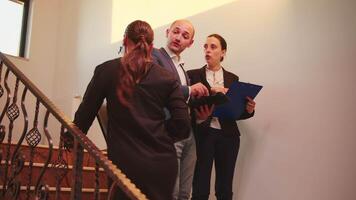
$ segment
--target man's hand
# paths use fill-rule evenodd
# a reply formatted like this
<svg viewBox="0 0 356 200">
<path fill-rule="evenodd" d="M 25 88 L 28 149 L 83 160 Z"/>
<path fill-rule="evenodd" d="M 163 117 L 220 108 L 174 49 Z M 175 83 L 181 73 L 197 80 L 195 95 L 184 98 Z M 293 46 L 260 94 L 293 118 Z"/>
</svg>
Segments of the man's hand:
<svg viewBox="0 0 356 200">
<path fill-rule="evenodd" d="M 246 106 L 246 111 L 250 114 L 254 111 L 256 103 L 255 102 L 252 98 L 248 97 L 246 97 L 247 101 Z"/>
<path fill-rule="evenodd" d="M 194 109 L 196 113 L 197 120 L 201 120 L 204 121 L 208 119 L 208 118 L 212 113 L 214 109 L 214 105 L 213 104 L 210 108 L 208 105 L 203 105 L 198 108 Z"/>
<path fill-rule="evenodd" d="M 194 98 L 199 98 L 203 96 L 208 96 L 209 94 L 209 90 L 206 88 L 207 87 L 200 82 L 190 86 L 191 92 L 190 96 Z"/>
</svg>

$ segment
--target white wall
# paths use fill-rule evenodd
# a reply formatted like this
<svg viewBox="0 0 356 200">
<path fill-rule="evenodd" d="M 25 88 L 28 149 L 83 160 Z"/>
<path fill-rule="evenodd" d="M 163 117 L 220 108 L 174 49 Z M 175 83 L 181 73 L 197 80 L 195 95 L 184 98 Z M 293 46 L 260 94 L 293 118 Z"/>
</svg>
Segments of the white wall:
<svg viewBox="0 0 356 200">
<path fill-rule="evenodd" d="M 58 0 L 47 1 L 43 0 L 34 0 L 31 5 L 30 25 L 29 38 L 29 46 L 28 59 L 25 59 L 13 57 L 9 57 L 14 64 L 24 72 L 35 84 L 39 86 L 44 93 L 52 98 L 54 81 L 53 80 L 55 75 L 55 70 L 57 62 L 58 29 L 59 17 L 59 10 L 53 9 L 59 6 Z"/>
<path fill-rule="evenodd" d="M 355 124 L 356 112 L 355 99 L 355 67 L 356 61 L 353 55 L 356 50 L 355 1 L 308 1 L 304 0 L 294 1 L 277 0 L 261 1 L 241 0 L 189 17 L 196 27 L 197 31 L 195 45 L 185 53 L 187 63 L 193 68 L 200 67 L 204 64 L 202 46 L 206 36 L 215 32 L 222 34 L 228 40 L 228 53 L 224 66 L 229 70 L 239 75 L 241 80 L 261 84 L 265 87 L 257 98 L 257 109 L 255 118 L 240 123 L 242 134 L 242 144 L 236 171 L 235 189 L 238 199 L 245 200 L 265 199 L 276 200 L 293 199 L 297 200 L 334 199 L 352 200 L 356 198 L 353 188 L 356 183 L 356 159 L 353 155 L 356 145 Z M 94 65 L 102 63 L 103 54 L 110 55 L 119 45 L 107 45 L 104 37 L 110 23 L 107 19 L 107 5 L 98 5 L 93 2 L 81 7 L 82 15 L 90 19 L 82 22 L 82 34 L 80 50 L 84 56 L 79 67 L 82 71 L 79 90 L 83 89 L 91 76 Z M 159 46 L 165 44 L 164 31 L 168 25 L 155 29 L 156 37 L 155 45 Z M 99 30 L 99 34 L 90 31 L 95 27 Z"/>
<path fill-rule="evenodd" d="M 54 95 L 54 100 L 57 106 L 65 112 L 68 116 L 73 117 L 78 105 L 78 101 L 74 97 L 83 95 L 93 73 L 95 66 L 107 60 L 116 57 L 118 44 L 111 44 L 111 17 L 112 13 L 111 9 L 112 5 L 111 1 L 89 1 L 79 0 L 75 1 L 69 0 L 60 1 L 61 6 L 60 8 L 61 12 L 60 17 L 59 28 L 60 32 L 58 40 L 58 61 L 56 69 L 56 75 L 54 81 L 54 90 L 59 92 Z M 88 133 L 88 137 L 93 140 L 100 149 L 106 149 L 106 144 L 96 119 Z"/>
<path fill-rule="evenodd" d="M 50 99 L 53 100 L 53 94 L 57 94 L 57 91 L 53 90 L 54 84 L 55 72 L 57 64 L 58 44 L 58 27 L 60 11 L 54 8 L 59 8 L 59 1 L 55 0 L 48 1 L 44 0 L 35 0 L 31 2 L 30 13 L 30 19 L 29 26 L 30 28 L 28 38 L 29 45 L 26 59 L 9 56 L 10 60 Z M 35 103 L 35 98 L 27 91 L 26 104 L 27 113 L 30 119 L 34 119 Z M 21 112 L 20 117 L 15 122 L 13 134 L 13 141 L 17 142 L 21 135 L 23 130 L 23 117 Z M 44 108 L 40 107 L 39 123 L 38 128 L 43 135 L 43 124 Z M 59 136 L 59 130 L 57 126 L 51 132 L 56 146 Z M 18 99 L 20 99 L 23 91 L 21 84 L 18 94 Z M 29 130 L 33 129 L 33 120 L 29 124 Z M 1 106 L 5 101 L 5 94 L 1 100 Z M 40 144 L 43 144 L 47 142 L 43 137 Z M 11 73 L 9 80 L 14 80 L 14 77 Z M 17 104 L 20 108 L 20 100 L 18 100 Z M 8 117 L 3 117 L 6 122 Z M 49 117 L 51 123 L 53 117 Z"/>
<path fill-rule="evenodd" d="M 197 45 L 189 53 L 192 68 L 200 67 L 203 63 L 202 46 L 205 36 L 214 32 L 221 33 L 228 40 L 228 51 L 224 66 L 239 75 L 241 80 L 261 84 L 265 87 L 257 98 L 257 109 L 255 118 L 240 123 L 242 130 L 242 145 L 236 172 L 235 187 L 238 192 L 238 199 L 269 199 L 273 200 L 292 199 L 346 199 L 351 200 L 356 198 L 353 187 L 356 183 L 356 159 L 354 155 L 356 140 L 355 130 L 356 108 L 354 103 L 356 99 L 355 74 L 356 31 L 355 16 L 356 1 L 293 1 L 239 1 L 190 18 L 197 27 Z"/>
<path fill-rule="evenodd" d="M 216 32 L 224 36 L 228 43 L 227 56 L 223 64 L 225 68 L 239 75 L 241 80 L 261 84 L 265 87 L 256 99 L 257 105 L 255 117 L 239 123 L 242 134 L 242 143 L 238 160 L 234 185 L 235 197 L 241 200 L 265 199 L 270 200 L 333 200 L 337 199 L 348 200 L 356 199 L 354 188 L 356 184 L 356 159 L 354 155 L 356 143 L 356 105 L 355 70 L 356 34 L 356 2 L 352 0 L 316 0 L 312 1 L 272 0 L 241 0 L 187 17 L 196 25 L 196 44 L 185 52 L 185 59 L 190 69 L 201 67 L 204 63 L 202 46 L 207 35 Z M 53 97 L 57 105 L 69 115 L 72 111 L 72 98 L 78 94 L 82 95 L 92 75 L 95 66 L 108 59 L 115 57 L 120 42 L 111 43 L 112 21 L 112 1 L 53 1 L 35 0 L 39 7 L 38 15 L 45 16 L 34 20 L 34 26 L 30 61 L 24 64 L 20 61 L 16 61 L 43 90 Z M 165 44 L 164 32 L 168 24 L 156 29 L 156 46 Z M 102 141 L 96 132 L 91 137 L 101 145 Z M 121 7 L 123 9 L 135 11 L 134 7 Z M 40 25 L 35 31 L 36 24 Z"/>
<path fill-rule="evenodd" d="M 83 23 L 81 22 L 80 9 L 81 4 L 86 3 L 83 1 L 78 1 L 62 0 L 64 1 L 53 0 L 49 1 L 45 0 L 33 0 L 31 4 L 31 14 L 29 34 L 29 49 L 27 59 L 13 57 L 9 57 L 12 62 L 23 71 L 26 76 L 32 80 L 37 87 L 65 114 L 71 118 L 77 105 L 77 101 L 74 97 L 83 93 L 78 91 L 80 79 L 80 63 L 86 60 L 83 56 L 83 51 L 79 50 L 84 45 L 80 45 L 80 39 L 83 33 L 79 31 Z M 91 139 L 96 140 L 99 148 L 105 149 L 106 145 L 97 122 L 94 122 L 93 128 L 88 135 Z M 59 137 L 59 128 L 52 116 L 50 122 L 52 129 L 52 136 L 55 145 L 58 145 Z M 28 105 L 28 109 L 32 111 L 35 104 Z M 19 138 L 20 134 L 14 134 L 14 140 Z M 17 130 L 22 130 L 22 126 L 16 126 Z M 33 120 L 33 113 L 29 113 L 30 116 Z M 92 74 L 91 70 L 88 70 L 88 74 Z M 21 122 L 21 116 L 17 121 Z M 43 139 L 42 144 L 47 143 Z M 39 129 L 43 133 L 42 128 Z"/>
</svg>

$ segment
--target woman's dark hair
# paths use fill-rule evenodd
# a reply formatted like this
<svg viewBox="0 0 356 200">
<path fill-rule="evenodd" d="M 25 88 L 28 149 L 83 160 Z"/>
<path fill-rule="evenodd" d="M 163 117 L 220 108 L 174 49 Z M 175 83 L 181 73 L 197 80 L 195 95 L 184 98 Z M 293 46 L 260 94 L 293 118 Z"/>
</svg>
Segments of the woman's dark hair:
<svg viewBox="0 0 356 200">
<path fill-rule="evenodd" d="M 151 27 L 146 21 L 137 20 L 130 23 L 127 27 L 125 31 L 125 36 L 135 44 L 134 48 L 129 52 L 124 55 L 121 59 L 122 66 L 119 69 L 119 76 L 117 88 L 117 94 L 120 102 L 124 105 L 129 106 L 129 100 L 132 95 L 135 86 L 147 73 L 149 69 L 152 65 L 152 59 L 151 54 L 154 35 L 153 31 Z"/>
<path fill-rule="evenodd" d="M 222 50 L 227 50 L 227 44 L 225 40 L 221 35 L 217 34 L 212 34 L 208 36 L 208 38 L 210 37 L 214 37 L 219 40 Z M 219 60 L 222 61 L 223 61 L 224 57 L 223 57 Z"/>
</svg>

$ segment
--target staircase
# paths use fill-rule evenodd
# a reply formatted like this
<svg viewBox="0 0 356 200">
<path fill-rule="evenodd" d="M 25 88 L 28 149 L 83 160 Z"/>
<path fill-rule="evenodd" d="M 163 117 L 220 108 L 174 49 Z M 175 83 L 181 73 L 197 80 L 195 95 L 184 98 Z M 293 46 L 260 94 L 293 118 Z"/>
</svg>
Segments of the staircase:
<svg viewBox="0 0 356 200">
<path fill-rule="evenodd" d="M 49 199 L 70 199 L 70 195 L 72 179 L 72 172 L 74 160 L 72 154 L 67 151 L 61 152 L 68 165 L 68 169 L 58 170 L 55 164 L 61 153 L 59 147 L 53 147 L 53 157 L 43 177 L 43 181 L 49 186 Z M 48 147 L 42 145 L 38 145 L 35 152 L 31 171 L 30 166 L 31 148 L 27 145 L 22 145 L 20 148 L 24 157 L 24 166 L 22 170 L 23 172 L 18 177 L 21 182 L 18 199 L 32 199 L 31 194 L 33 194 L 36 177 L 39 177 L 41 170 L 45 164 L 48 153 Z M 107 199 L 108 193 L 108 182 L 106 174 L 102 168 L 97 168 L 95 161 L 87 152 L 84 152 L 83 163 L 83 172 L 82 199 L 95 200 L 95 184 L 100 185 L 97 192 L 99 197 L 98 199 Z M 17 144 L 12 144 L 10 147 L 10 154 L 14 153 Z M 57 190 L 57 181 L 56 176 L 62 176 L 62 179 Z M 7 150 L 6 144 L 1 146 L 1 150 L 5 155 Z M 0 172 L 3 172 L 5 167 L 5 161 L 2 161 L 0 168 Z M 1 177 L 0 182 L 0 187 L 2 190 L 4 180 Z M 31 172 L 33 177 L 31 181 L 27 181 Z M 10 177 L 10 171 L 7 176 Z M 96 177 L 98 182 L 96 184 Z M 11 163 L 7 164 L 11 166 Z"/>
<path fill-rule="evenodd" d="M 110 199 L 116 189 L 122 190 L 130 199 L 139 200 L 147 200 L 146 196 L 108 159 L 104 152 L 98 149 L 93 142 L 64 115 L 23 73 L 0 52 L 0 199 L 8 200 L 19 199 L 38 199 L 42 200 L 53 199 L 89 200 Z M 69 132 L 74 139 L 74 148 L 70 151 L 66 150 L 62 136 L 64 132 Z M 112 179 L 112 184 L 108 186 L 108 179 Z"/>
</svg>

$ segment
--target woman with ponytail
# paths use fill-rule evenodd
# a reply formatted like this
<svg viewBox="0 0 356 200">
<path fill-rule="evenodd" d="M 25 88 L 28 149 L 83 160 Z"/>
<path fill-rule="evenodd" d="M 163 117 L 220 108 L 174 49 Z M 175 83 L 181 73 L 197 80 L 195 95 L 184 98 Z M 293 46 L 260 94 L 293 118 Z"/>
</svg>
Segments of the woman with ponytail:
<svg viewBox="0 0 356 200">
<path fill-rule="evenodd" d="M 125 48 L 123 57 L 108 61 L 96 67 L 93 77 L 87 88 L 83 100 L 76 113 L 74 123 L 86 134 L 105 98 L 107 102 L 108 122 L 107 148 L 108 156 L 147 197 L 154 200 L 172 200 L 172 194 L 177 174 L 177 162 L 174 142 L 184 139 L 189 135 L 189 122 L 188 110 L 176 78 L 163 68 L 152 63 L 151 53 L 153 45 L 153 31 L 148 23 L 138 20 L 129 24 L 126 29 L 123 41 Z M 128 199 L 122 192 L 118 191 L 113 199 Z M 171 117 L 167 122 L 165 118 L 164 107 L 170 111 Z"/>
</svg>

